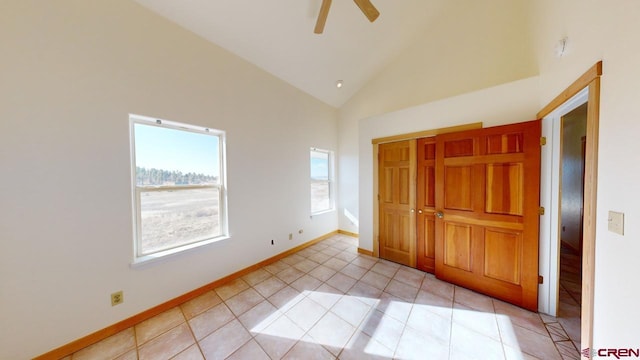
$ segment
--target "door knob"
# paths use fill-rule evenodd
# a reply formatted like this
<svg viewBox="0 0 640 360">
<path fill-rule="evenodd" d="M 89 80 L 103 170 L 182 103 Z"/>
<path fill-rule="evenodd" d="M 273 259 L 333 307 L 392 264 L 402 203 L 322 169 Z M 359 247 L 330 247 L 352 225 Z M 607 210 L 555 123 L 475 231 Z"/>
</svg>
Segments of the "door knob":
<svg viewBox="0 0 640 360">
<path fill-rule="evenodd" d="M 413 209 L 410 209 L 410 212 L 413 213 L 415 212 L 415 209 L 411 208 Z"/>
<path fill-rule="evenodd" d="M 418 211 L 419 214 L 422 214 L 423 212 L 420 208 Z"/>
<path fill-rule="evenodd" d="M 443 219 L 444 215 L 444 213 L 440 211 L 437 211 L 435 214 L 437 218 L 442 219 Z"/>
</svg>

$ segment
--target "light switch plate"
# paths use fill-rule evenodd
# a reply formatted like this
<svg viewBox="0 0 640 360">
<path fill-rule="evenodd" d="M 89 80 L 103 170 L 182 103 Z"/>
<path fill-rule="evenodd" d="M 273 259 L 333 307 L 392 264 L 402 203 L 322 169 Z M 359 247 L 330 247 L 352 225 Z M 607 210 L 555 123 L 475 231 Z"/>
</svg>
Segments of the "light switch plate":
<svg viewBox="0 0 640 360">
<path fill-rule="evenodd" d="M 624 213 L 612 211 L 609 211 L 608 220 L 608 230 L 612 232 L 616 233 L 620 235 L 624 235 Z"/>
</svg>

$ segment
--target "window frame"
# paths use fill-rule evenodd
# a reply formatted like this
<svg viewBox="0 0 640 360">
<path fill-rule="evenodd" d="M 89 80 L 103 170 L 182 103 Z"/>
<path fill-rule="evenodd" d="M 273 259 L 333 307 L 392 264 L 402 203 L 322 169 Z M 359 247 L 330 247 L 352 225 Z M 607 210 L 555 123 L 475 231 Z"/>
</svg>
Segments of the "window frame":
<svg viewBox="0 0 640 360">
<path fill-rule="evenodd" d="M 335 210 L 335 197 L 334 164 L 334 156 L 333 151 L 319 148 L 311 147 L 309 151 L 309 155 L 310 187 L 310 210 L 311 216 L 319 215 L 325 213 L 330 212 Z M 313 178 L 311 174 L 311 165 L 312 152 L 324 153 L 327 154 L 328 168 L 328 176 L 327 180 L 318 180 Z M 329 204 L 328 208 L 323 209 L 315 211 L 313 209 L 313 200 L 311 192 L 311 187 L 314 183 L 319 184 L 328 183 L 329 199 Z"/>
<path fill-rule="evenodd" d="M 226 161 L 226 135 L 225 131 L 156 118 L 133 114 L 129 114 L 131 181 L 133 221 L 133 265 L 144 263 L 162 258 L 230 238 L 229 237 L 227 202 Z M 195 185 L 149 185 L 137 186 L 135 124 L 151 126 L 202 134 L 218 137 L 219 167 L 219 180 L 217 184 Z M 188 191 L 198 189 L 218 189 L 219 205 L 218 213 L 219 219 L 219 235 L 209 238 L 197 239 L 186 244 L 176 245 L 169 248 L 148 253 L 142 253 L 142 223 L 141 194 L 146 192 L 169 191 Z"/>
</svg>

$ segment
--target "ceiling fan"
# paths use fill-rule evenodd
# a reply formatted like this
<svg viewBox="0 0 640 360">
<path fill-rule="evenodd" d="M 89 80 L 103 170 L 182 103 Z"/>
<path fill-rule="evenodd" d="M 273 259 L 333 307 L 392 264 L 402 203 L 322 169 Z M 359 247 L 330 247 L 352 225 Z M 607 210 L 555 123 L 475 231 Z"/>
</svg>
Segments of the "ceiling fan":
<svg viewBox="0 0 640 360">
<path fill-rule="evenodd" d="M 374 22 L 380 14 L 373 4 L 368 0 L 354 0 L 354 1 L 370 22 Z M 331 4 L 331 0 L 323 0 L 318 17 L 314 31 L 314 33 L 319 34 L 323 32 Z"/>
</svg>

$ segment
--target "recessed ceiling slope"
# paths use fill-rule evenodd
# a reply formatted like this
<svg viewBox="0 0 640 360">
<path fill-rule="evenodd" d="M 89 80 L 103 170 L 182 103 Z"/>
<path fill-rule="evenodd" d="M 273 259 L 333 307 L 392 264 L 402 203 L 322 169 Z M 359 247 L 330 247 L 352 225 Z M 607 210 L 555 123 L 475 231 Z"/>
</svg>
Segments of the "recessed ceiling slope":
<svg viewBox="0 0 640 360">
<path fill-rule="evenodd" d="M 322 0 L 273 0 L 267 1 L 245 0 L 194 0 L 186 1 L 164 0 L 136 0 L 137 2 L 185 28 L 224 48 L 322 101 L 334 107 L 340 107 L 427 28 L 440 11 L 444 0 L 371 0 L 381 14 L 374 24 L 369 22 L 352 0 L 333 0 L 331 7 L 331 12 L 322 35 L 314 34 L 314 28 Z M 344 86 L 338 90 L 335 85 L 337 79 L 344 80 Z"/>
</svg>

